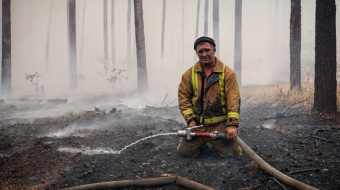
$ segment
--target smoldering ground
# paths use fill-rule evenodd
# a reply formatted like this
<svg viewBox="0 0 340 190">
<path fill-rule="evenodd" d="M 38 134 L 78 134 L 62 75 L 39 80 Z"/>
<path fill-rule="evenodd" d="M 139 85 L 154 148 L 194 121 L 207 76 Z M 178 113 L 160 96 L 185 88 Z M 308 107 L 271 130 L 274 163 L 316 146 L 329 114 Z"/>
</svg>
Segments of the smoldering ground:
<svg viewBox="0 0 340 190">
<path fill-rule="evenodd" d="M 1 159 L 0 169 L 1 187 L 5 188 L 16 187 L 31 187 L 37 185 L 46 188 L 58 189 L 73 186 L 98 182 L 148 178 L 172 175 L 178 175 L 217 189 L 238 189 L 243 188 L 256 189 L 281 189 L 281 186 L 260 168 L 245 154 L 239 157 L 232 156 L 225 158 L 220 157 L 215 149 L 209 145 L 202 149 L 201 154 L 195 158 L 182 158 L 175 152 L 180 138 L 174 135 L 157 136 L 137 143 L 118 153 L 123 148 L 141 139 L 158 134 L 173 132 L 184 128 L 185 124 L 177 106 L 162 104 L 164 97 L 157 99 L 159 103 L 151 105 L 144 101 L 140 104 L 141 108 L 127 106 L 121 98 L 109 96 L 118 102 L 107 105 L 101 105 L 92 99 L 88 104 L 94 103 L 88 109 L 72 111 L 66 110 L 65 114 L 56 116 L 40 117 L 30 121 L 5 124 L 2 120 L 1 135 Z M 287 113 L 288 117 L 279 117 L 271 120 L 263 118 L 281 112 L 286 108 L 252 104 L 244 100 L 241 110 L 242 120 L 239 130 L 239 136 L 257 153 L 272 166 L 286 174 L 303 182 L 318 188 L 335 189 L 339 186 L 339 142 L 337 134 L 339 133 L 339 115 L 328 115 L 312 114 L 302 108 L 290 108 Z M 177 185 L 172 185 L 167 189 L 184 189 Z M 110 113 L 113 107 L 117 109 L 115 113 Z"/>
</svg>

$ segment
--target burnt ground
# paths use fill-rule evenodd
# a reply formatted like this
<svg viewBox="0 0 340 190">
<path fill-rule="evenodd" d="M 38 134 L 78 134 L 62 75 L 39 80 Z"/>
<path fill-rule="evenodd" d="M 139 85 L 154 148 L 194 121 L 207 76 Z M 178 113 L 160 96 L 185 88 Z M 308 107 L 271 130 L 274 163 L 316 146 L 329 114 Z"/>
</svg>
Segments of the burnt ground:
<svg viewBox="0 0 340 190">
<path fill-rule="evenodd" d="M 239 157 L 231 155 L 227 158 L 222 158 L 211 146 L 206 146 L 197 158 L 182 158 L 175 152 L 180 138 L 174 135 L 155 137 L 138 143 L 124 150 L 119 154 L 112 154 L 114 150 L 120 150 L 125 146 L 147 136 L 162 133 L 174 132 L 185 127 L 184 122 L 176 105 L 170 106 L 165 105 L 159 106 L 144 107 L 140 109 L 133 109 L 123 105 L 113 105 L 103 113 L 102 108 L 92 109 L 76 111 L 56 116 L 50 115 L 47 110 L 42 117 L 27 119 L 23 117 L 9 117 L 9 114 L 21 111 L 33 112 L 44 107 L 54 107 L 61 104 L 71 104 L 64 101 L 36 101 L 28 106 L 23 106 L 26 99 L 20 99 L 21 104 L 1 102 L 0 139 L 0 189 L 18 189 L 36 187 L 42 189 L 58 189 L 86 184 L 109 181 L 150 178 L 172 175 L 177 175 L 216 189 L 282 189 L 282 187 L 260 168 L 245 154 Z M 310 110 L 291 107 L 280 117 L 271 117 L 285 109 L 285 107 L 273 107 L 269 105 L 255 105 L 244 100 L 241 111 L 241 124 L 239 128 L 239 135 L 255 152 L 276 169 L 300 181 L 320 189 L 340 189 L 340 113 L 332 114 L 310 113 Z M 151 187 L 147 189 L 186 189 L 175 184 L 164 187 Z M 70 148 L 69 151 L 60 151 L 60 148 Z M 109 113 L 112 107 L 117 109 Z M 286 185 L 287 190 L 291 188 Z"/>
</svg>

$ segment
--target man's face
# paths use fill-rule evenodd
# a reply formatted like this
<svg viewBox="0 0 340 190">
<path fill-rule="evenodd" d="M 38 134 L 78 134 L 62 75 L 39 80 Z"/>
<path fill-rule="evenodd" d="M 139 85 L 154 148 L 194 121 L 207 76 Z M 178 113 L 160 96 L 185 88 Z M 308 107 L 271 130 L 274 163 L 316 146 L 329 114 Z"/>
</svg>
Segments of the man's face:
<svg viewBox="0 0 340 190">
<path fill-rule="evenodd" d="M 205 66 L 213 66 L 215 59 L 215 55 L 216 49 L 212 47 L 209 43 L 206 43 L 202 44 L 198 44 L 196 47 L 196 53 L 201 63 Z"/>
</svg>

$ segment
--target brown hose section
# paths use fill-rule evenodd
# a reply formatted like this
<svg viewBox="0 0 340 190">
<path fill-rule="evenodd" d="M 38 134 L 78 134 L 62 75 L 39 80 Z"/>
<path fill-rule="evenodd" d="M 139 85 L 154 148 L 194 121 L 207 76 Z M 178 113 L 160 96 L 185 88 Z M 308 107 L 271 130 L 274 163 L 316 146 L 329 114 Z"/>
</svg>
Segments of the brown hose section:
<svg viewBox="0 0 340 190">
<path fill-rule="evenodd" d="M 75 190 L 96 189 L 107 189 L 118 188 L 137 187 L 147 187 L 160 186 L 169 185 L 175 183 L 183 187 L 191 189 L 210 190 L 214 190 L 211 188 L 203 185 L 189 180 L 179 176 L 168 176 L 170 177 L 149 178 L 146 179 L 128 180 L 117 181 L 105 182 L 90 184 L 67 188 L 63 190 Z"/>
<path fill-rule="evenodd" d="M 271 166 L 267 163 L 252 150 L 248 145 L 244 143 L 240 137 L 237 137 L 235 142 L 243 149 L 246 154 L 252 159 L 264 170 L 269 174 L 277 179 L 282 182 L 291 187 L 295 189 L 308 190 L 316 190 L 316 188 L 308 185 L 292 178 L 282 173 Z"/>
<path fill-rule="evenodd" d="M 203 190 L 214 190 L 214 189 L 203 185 L 198 183 L 184 178 L 180 176 L 177 176 L 176 183 L 182 187 L 188 188 L 189 189 L 193 189 L 198 190 L 196 189 Z"/>
</svg>

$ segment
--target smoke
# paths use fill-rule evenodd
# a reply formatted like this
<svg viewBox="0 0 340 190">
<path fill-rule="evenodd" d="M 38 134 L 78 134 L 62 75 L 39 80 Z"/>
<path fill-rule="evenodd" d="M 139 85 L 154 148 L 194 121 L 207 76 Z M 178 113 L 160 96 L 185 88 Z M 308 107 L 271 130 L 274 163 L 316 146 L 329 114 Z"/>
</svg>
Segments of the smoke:
<svg viewBox="0 0 340 190">
<path fill-rule="evenodd" d="M 102 129 L 109 128 L 111 125 L 108 123 L 103 123 L 97 122 L 87 126 L 83 125 L 73 124 L 66 127 L 50 133 L 50 134 L 46 135 L 49 137 L 56 137 L 61 138 L 71 136 L 76 136 L 83 137 L 87 135 L 92 133 L 92 131 Z"/>
<path fill-rule="evenodd" d="M 54 1 L 51 16 L 51 24 L 48 18 L 51 1 L 41 0 L 12 0 L 12 83 L 13 93 L 35 94 L 35 87 L 25 80 L 25 73 L 30 74 L 38 72 L 41 76 L 40 84 L 44 86 L 45 94 L 70 94 L 69 69 L 68 63 L 66 1 Z M 125 91 L 137 88 L 137 77 L 136 50 L 134 24 L 134 16 L 131 17 L 131 52 L 127 52 L 127 1 L 116 1 L 114 12 L 115 56 L 115 66 L 109 65 L 109 72 L 114 67 L 125 69 L 128 80 L 123 80 L 117 83 L 114 88 L 109 84 L 105 75 L 103 60 L 104 56 L 102 1 L 87 1 L 86 9 L 84 13 L 85 21 L 82 23 L 85 0 L 80 0 L 76 2 L 77 26 L 77 60 L 82 60 L 82 63 L 78 63 L 78 89 L 71 91 L 72 93 Z M 187 1 L 175 0 L 167 2 L 165 25 L 165 51 L 163 64 L 160 56 L 161 52 L 162 1 L 152 0 L 145 0 L 143 3 L 147 66 L 149 87 L 156 90 L 161 89 L 163 97 L 167 93 L 175 99 L 176 95 L 170 95 L 176 93 L 180 78 L 183 72 L 195 63 L 194 57 L 193 42 L 195 42 L 197 1 Z M 268 2 L 264 0 L 253 1 L 243 0 L 243 24 L 242 28 L 243 48 L 242 85 L 259 84 L 269 84 L 289 80 L 289 32 L 290 0 Z M 220 59 L 232 69 L 234 64 L 234 27 L 235 5 L 233 1 L 220 1 L 219 17 L 220 21 L 220 36 L 219 45 Z M 313 37 L 315 12 L 315 1 L 302 0 L 302 59 L 302 65 L 311 65 L 314 60 L 313 47 L 314 41 Z M 209 1 L 208 29 L 208 36 L 213 37 L 213 20 L 212 1 Z M 50 33 L 49 64 L 47 72 L 45 68 L 46 42 L 49 23 L 51 28 Z M 204 35 L 204 7 L 203 4 L 200 8 L 199 36 Z M 111 14 L 111 1 L 108 1 L 108 13 L 109 19 Z M 182 4 L 184 9 L 184 24 L 182 27 Z M 111 34 L 111 22 L 108 22 L 108 35 Z M 109 52 L 111 52 L 111 36 L 109 35 Z M 274 2 L 279 2 L 278 6 Z M 111 54 L 108 59 L 112 59 Z"/>
</svg>

